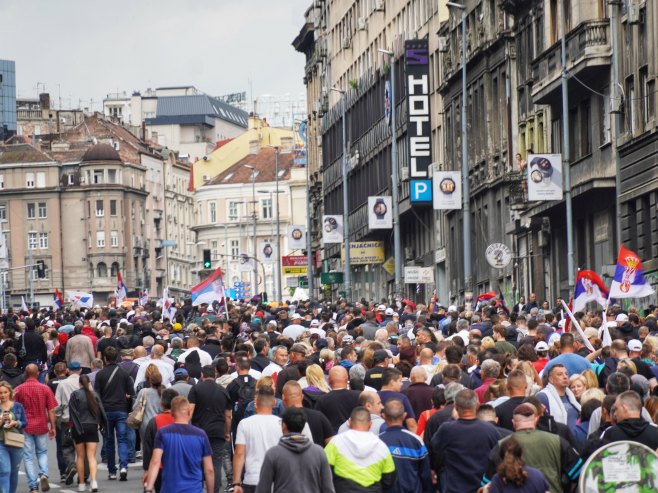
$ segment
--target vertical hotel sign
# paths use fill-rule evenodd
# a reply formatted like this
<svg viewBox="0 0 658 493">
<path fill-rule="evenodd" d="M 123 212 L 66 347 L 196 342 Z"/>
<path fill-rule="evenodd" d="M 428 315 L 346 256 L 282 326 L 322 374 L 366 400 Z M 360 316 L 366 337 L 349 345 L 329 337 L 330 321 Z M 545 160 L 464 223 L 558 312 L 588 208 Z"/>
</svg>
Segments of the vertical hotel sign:
<svg viewBox="0 0 658 493">
<path fill-rule="evenodd" d="M 405 66 L 408 109 L 408 122 L 407 129 L 409 153 L 410 201 L 415 205 L 427 205 L 432 204 L 432 181 L 429 174 L 430 165 L 432 161 L 431 150 L 430 99 L 428 39 L 418 39 L 405 41 Z"/>
</svg>

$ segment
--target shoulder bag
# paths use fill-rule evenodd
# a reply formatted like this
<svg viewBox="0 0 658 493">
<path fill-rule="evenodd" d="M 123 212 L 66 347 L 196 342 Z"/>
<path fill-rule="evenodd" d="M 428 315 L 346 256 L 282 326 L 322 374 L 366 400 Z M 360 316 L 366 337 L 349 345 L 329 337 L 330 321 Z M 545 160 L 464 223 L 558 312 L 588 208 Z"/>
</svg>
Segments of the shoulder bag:
<svg viewBox="0 0 658 493">
<path fill-rule="evenodd" d="M 146 402 L 146 389 L 143 389 L 141 397 L 136 407 L 129 414 L 126 421 L 127 426 L 133 429 L 139 429 L 143 421 L 144 414 Z"/>
</svg>

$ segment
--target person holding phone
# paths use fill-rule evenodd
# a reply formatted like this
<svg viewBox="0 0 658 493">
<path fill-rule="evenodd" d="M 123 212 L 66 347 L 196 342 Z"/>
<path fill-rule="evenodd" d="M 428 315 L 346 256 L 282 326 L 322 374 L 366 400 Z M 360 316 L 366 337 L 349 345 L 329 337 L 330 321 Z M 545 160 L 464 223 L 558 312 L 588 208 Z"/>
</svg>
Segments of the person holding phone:
<svg viewBox="0 0 658 493">
<path fill-rule="evenodd" d="M 13 387 L 8 383 L 0 380 L 0 412 L 2 417 L 0 429 L 0 491 L 10 493 L 15 493 L 17 488 L 18 478 L 18 474 L 23 456 L 23 448 L 6 446 L 4 442 L 4 433 L 22 433 L 22 429 L 27 425 L 27 419 L 23 406 L 13 400 Z"/>
</svg>

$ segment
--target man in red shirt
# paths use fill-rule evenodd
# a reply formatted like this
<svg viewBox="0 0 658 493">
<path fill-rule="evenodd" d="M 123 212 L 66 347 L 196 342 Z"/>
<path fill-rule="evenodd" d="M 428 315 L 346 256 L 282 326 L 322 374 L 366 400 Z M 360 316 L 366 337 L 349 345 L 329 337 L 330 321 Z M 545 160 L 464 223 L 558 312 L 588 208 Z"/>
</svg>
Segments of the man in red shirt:
<svg viewBox="0 0 658 493">
<path fill-rule="evenodd" d="M 36 364 L 28 364 L 25 370 L 25 382 L 17 387 L 14 393 L 14 400 L 22 404 L 25 410 L 28 421 L 25 431 L 25 444 L 23 451 L 27 481 L 31 493 L 37 493 L 40 485 L 43 493 L 50 489 L 48 478 L 48 448 L 47 439 L 55 439 L 55 409 L 58 404 L 50 388 L 38 382 L 39 370 Z M 34 457 L 36 451 L 39 471 L 35 471 Z"/>
<path fill-rule="evenodd" d="M 474 390 L 481 405 L 486 402 L 484 396 L 485 393 L 490 384 L 494 382 L 498 377 L 500 373 L 501 367 L 499 363 L 491 358 L 481 363 L 481 369 L 482 385 Z"/>
<path fill-rule="evenodd" d="M 535 351 L 540 359 L 532 363 L 533 366 L 538 373 L 541 373 L 544 369 L 549 360 L 548 356 L 548 352 L 549 348 L 547 343 L 543 341 L 539 341 L 535 347 Z"/>
</svg>

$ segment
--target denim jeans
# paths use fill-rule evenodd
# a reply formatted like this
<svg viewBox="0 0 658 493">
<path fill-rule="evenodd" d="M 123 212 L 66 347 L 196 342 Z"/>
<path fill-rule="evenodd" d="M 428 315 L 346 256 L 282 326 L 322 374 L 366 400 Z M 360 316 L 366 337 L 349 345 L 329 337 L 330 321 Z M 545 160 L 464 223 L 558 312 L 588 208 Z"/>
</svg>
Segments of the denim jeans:
<svg viewBox="0 0 658 493">
<path fill-rule="evenodd" d="M 25 433 L 25 445 L 23 449 L 23 457 L 25 465 L 25 471 L 27 478 L 27 482 L 30 490 L 38 490 L 38 482 L 41 475 L 48 477 L 48 435 L 44 434 L 36 435 Z M 34 456 L 36 452 L 38 464 L 38 472 L 35 467 Z"/>
<path fill-rule="evenodd" d="M 6 447 L 1 439 L 0 442 L 0 493 L 16 493 L 18 480 L 18 475 L 22 459 L 23 459 L 23 450 L 20 448 L 10 447 Z"/>
<path fill-rule="evenodd" d="M 107 420 L 107 465 L 109 474 L 116 474 L 117 470 L 115 452 L 115 433 L 118 444 L 119 464 L 119 469 L 127 468 L 128 464 L 128 443 L 127 432 L 128 428 L 126 422 L 128 413 L 124 411 L 110 411 L 106 412 Z"/>
</svg>

